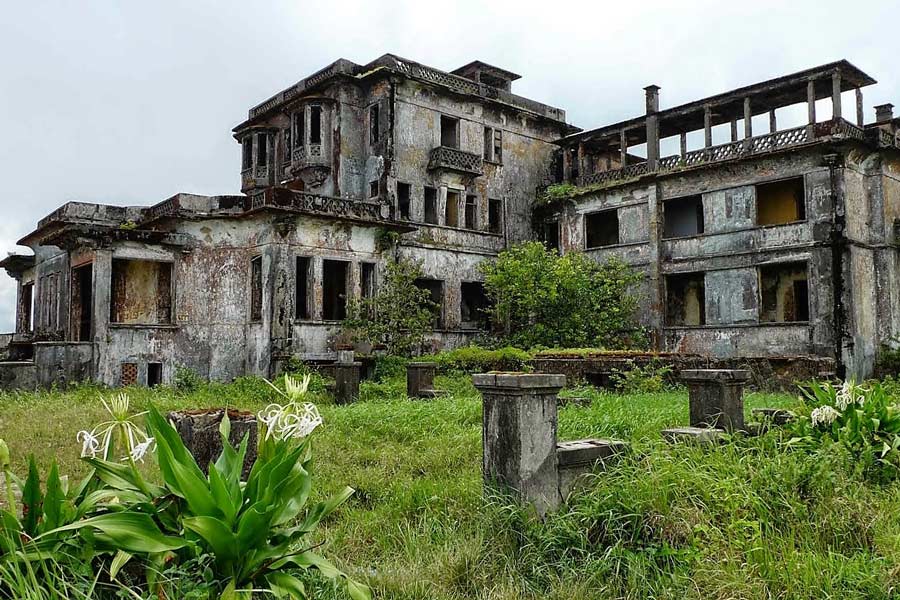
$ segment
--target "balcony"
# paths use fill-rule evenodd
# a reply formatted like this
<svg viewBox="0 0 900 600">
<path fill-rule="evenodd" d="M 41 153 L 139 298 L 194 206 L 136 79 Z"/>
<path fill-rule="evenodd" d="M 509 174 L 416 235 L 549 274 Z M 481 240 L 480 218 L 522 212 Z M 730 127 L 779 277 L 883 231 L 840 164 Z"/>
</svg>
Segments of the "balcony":
<svg viewBox="0 0 900 600">
<path fill-rule="evenodd" d="M 445 146 L 440 146 L 433 149 L 430 154 L 428 170 L 441 169 L 479 176 L 483 175 L 483 161 L 482 157 L 476 154 Z"/>
<path fill-rule="evenodd" d="M 251 196 L 247 211 L 250 212 L 265 208 L 274 208 L 299 213 L 325 216 L 355 221 L 376 222 L 385 223 L 390 221 L 389 207 L 382 203 L 343 198 L 325 196 L 280 188 L 269 188 Z"/>
<path fill-rule="evenodd" d="M 310 167 L 331 167 L 329 156 L 325 153 L 322 144 L 311 144 L 307 146 L 295 147 L 291 155 L 291 166 L 292 172 Z"/>
<path fill-rule="evenodd" d="M 834 119 L 830 121 L 788 129 L 688 152 L 682 155 L 667 156 L 659 159 L 654 170 L 647 161 L 629 165 L 623 168 L 600 171 L 579 177 L 577 184 L 583 186 L 613 185 L 649 174 L 663 174 L 695 167 L 762 155 L 812 143 L 826 139 L 853 139 L 861 141 L 867 139 L 867 131 L 842 119 Z M 889 134 L 885 135 L 879 131 L 876 142 L 882 145 L 891 145 L 894 141 Z"/>
</svg>

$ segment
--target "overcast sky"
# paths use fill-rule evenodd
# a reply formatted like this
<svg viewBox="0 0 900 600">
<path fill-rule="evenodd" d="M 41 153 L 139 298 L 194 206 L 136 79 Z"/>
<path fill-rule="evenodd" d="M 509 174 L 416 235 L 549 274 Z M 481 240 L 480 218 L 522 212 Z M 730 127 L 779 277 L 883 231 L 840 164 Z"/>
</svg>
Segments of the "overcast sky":
<svg viewBox="0 0 900 600">
<path fill-rule="evenodd" d="M 900 8 L 895 1 L 805 2 L 650 1 L 533 3 L 523 1 L 409 2 L 311 2 L 295 0 L 77 1 L 27 0 L 8 5 L 0 25 L 0 132 L 0 171 L 5 188 L 0 210 L 0 253 L 24 250 L 14 245 L 43 216 L 68 200 L 121 204 L 153 204 L 177 192 L 212 194 L 239 192 L 239 148 L 229 133 L 251 106 L 340 57 L 363 63 L 390 52 L 449 71 L 476 58 L 521 74 L 512 91 L 567 110 L 569 123 L 590 128 L 642 113 L 644 85 L 660 84 L 662 108 L 846 57 L 881 83 L 865 90 L 866 121 L 873 120 L 875 103 L 900 102 L 900 74 L 895 67 L 900 50 L 896 29 Z M 15 291 L 13 280 L 0 273 L 0 331 L 12 331 Z"/>
</svg>

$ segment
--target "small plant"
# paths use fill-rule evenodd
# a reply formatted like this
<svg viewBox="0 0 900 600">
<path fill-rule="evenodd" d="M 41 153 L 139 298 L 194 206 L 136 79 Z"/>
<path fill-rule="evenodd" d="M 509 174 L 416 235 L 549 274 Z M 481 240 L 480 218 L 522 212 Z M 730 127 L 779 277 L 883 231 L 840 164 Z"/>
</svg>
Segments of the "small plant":
<svg viewBox="0 0 900 600">
<path fill-rule="evenodd" d="M 568 183 L 560 183 L 548 186 L 544 191 L 543 196 L 538 200 L 543 203 L 550 203 L 559 200 L 571 197 L 578 189 L 575 185 Z"/>
<path fill-rule="evenodd" d="M 615 370 L 611 378 L 616 390 L 625 394 L 659 393 L 665 391 L 669 388 L 669 382 L 672 372 L 671 366 L 661 364 L 654 360 L 642 367 L 631 364 L 631 368 L 627 370 Z"/>
<path fill-rule="evenodd" d="M 845 381 L 839 388 L 827 382 L 812 382 L 801 387 L 808 413 L 801 416 L 790 428 L 793 437 L 790 443 L 794 445 L 819 445 L 825 440 L 842 444 L 868 473 L 879 478 L 894 479 L 900 471 L 900 407 L 879 382 L 859 386 L 852 381 Z"/>
<path fill-rule="evenodd" d="M 192 393 L 200 389 L 206 382 L 196 371 L 188 367 L 180 366 L 176 368 L 174 379 L 174 387 L 176 391 L 187 394 Z"/>
<path fill-rule="evenodd" d="M 487 349 L 473 345 L 442 352 L 434 355 L 423 356 L 422 360 L 436 363 L 443 371 L 455 371 L 469 373 L 495 371 L 522 371 L 531 370 L 528 362 L 531 358 L 531 354 L 521 349 L 509 346 L 497 349 Z"/>
<path fill-rule="evenodd" d="M 392 249 L 398 244 L 401 236 L 399 232 L 383 228 L 379 228 L 376 232 L 375 237 L 375 247 L 377 251 L 382 252 Z"/>
<path fill-rule="evenodd" d="M 893 347 L 889 345 L 883 345 L 877 356 L 875 366 L 875 375 L 880 378 L 889 377 L 896 377 L 900 376 L 900 347 Z M 897 339 L 892 341 L 894 344 L 898 343 Z"/>
</svg>

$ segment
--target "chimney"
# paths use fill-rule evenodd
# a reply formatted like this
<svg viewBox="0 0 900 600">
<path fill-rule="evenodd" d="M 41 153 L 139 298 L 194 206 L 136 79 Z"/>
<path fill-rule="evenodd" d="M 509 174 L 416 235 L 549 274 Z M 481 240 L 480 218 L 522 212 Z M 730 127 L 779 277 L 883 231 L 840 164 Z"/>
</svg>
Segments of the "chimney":
<svg viewBox="0 0 900 600">
<path fill-rule="evenodd" d="M 888 103 L 880 105 L 874 107 L 876 112 L 876 123 L 881 124 L 889 122 L 893 120 L 893 104 Z"/>
<path fill-rule="evenodd" d="M 660 87 L 655 85 L 650 85 L 644 88 L 646 95 L 646 114 L 652 114 L 658 112 L 659 108 L 659 93 Z"/>
</svg>

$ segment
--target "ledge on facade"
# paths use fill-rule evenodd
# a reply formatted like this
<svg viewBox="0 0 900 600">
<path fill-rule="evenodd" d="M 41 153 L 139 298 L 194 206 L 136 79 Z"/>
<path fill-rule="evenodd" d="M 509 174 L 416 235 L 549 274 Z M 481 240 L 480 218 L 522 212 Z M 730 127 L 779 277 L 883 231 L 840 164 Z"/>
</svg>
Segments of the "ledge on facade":
<svg viewBox="0 0 900 600">
<path fill-rule="evenodd" d="M 483 161 L 482 157 L 476 154 L 444 146 L 440 146 L 433 148 L 430 154 L 428 166 L 428 170 L 441 169 L 453 171 L 479 176 L 483 175 Z"/>
<path fill-rule="evenodd" d="M 789 322 L 759 322 L 737 323 L 717 324 L 695 325 L 665 325 L 662 330 L 669 331 L 704 330 L 739 329 L 769 327 L 798 327 L 807 328 L 813 324 L 809 321 L 791 321 Z"/>
<path fill-rule="evenodd" d="M 108 327 L 111 329 L 115 329 L 119 330 L 126 329 L 149 330 L 176 330 L 181 328 L 180 324 L 167 324 L 159 323 L 161 324 L 143 323 L 108 323 Z"/>
<path fill-rule="evenodd" d="M 250 196 L 246 211 L 248 213 L 266 209 L 273 209 L 333 218 L 369 224 L 374 224 L 401 231 L 413 231 L 414 227 L 390 219 L 390 207 L 386 204 L 347 198 L 340 198 L 320 195 L 273 186 Z"/>
<path fill-rule="evenodd" d="M 5 269 L 10 276 L 15 277 L 20 276 L 25 271 L 33 267 L 35 263 L 35 255 L 24 255 L 9 253 L 7 257 L 0 261 L 0 268 Z"/>
</svg>

